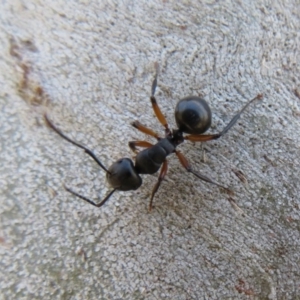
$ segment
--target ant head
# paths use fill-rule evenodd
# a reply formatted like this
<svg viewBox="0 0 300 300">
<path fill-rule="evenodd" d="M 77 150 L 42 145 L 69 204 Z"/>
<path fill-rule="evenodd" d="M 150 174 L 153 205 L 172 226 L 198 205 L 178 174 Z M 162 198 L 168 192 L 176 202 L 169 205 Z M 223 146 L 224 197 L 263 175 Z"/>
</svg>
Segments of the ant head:
<svg viewBox="0 0 300 300">
<path fill-rule="evenodd" d="M 110 166 L 106 175 L 108 181 L 111 186 L 116 189 L 119 190 L 123 191 L 134 190 L 138 189 L 141 185 L 142 183 L 142 179 L 137 172 L 134 166 L 132 161 L 128 158 L 121 158 L 114 163 Z"/>
</svg>

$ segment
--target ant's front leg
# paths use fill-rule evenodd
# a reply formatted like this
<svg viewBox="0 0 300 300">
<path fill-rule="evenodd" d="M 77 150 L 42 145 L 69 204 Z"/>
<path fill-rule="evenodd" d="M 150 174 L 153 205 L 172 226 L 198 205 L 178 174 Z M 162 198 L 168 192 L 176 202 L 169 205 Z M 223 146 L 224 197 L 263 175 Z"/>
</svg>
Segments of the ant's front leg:
<svg viewBox="0 0 300 300">
<path fill-rule="evenodd" d="M 153 199 L 155 194 L 159 188 L 162 181 L 165 177 L 167 173 L 168 165 L 167 160 L 166 159 L 163 163 L 158 180 L 154 187 L 152 191 L 151 197 L 149 205 L 149 211 L 151 211 L 153 207 Z"/>
</svg>

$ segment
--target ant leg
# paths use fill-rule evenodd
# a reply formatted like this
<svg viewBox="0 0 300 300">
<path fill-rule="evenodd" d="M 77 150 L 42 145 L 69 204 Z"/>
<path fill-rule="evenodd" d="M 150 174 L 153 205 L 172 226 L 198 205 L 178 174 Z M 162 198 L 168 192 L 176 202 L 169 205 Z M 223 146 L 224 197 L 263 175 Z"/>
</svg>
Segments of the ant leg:
<svg viewBox="0 0 300 300">
<path fill-rule="evenodd" d="M 131 125 L 140 131 L 146 134 L 156 138 L 157 140 L 161 139 L 157 133 L 152 130 L 153 129 L 148 128 L 142 124 L 138 121 L 135 121 L 131 123 Z"/>
<path fill-rule="evenodd" d="M 220 138 L 222 136 L 228 132 L 235 124 L 240 117 L 241 115 L 247 108 L 251 103 L 258 99 L 262 99 L 263 95 L 262 94 L 258 94 L 256 97 L 251 100 L 242 108 L 240 112 L 235 115 L 229 123 L 223 130 L 222 132 L 216 134 L 208 135 L 201 135 L 193 134 L 185 136 L 184 139 L 187 140 L 194 142 L 199 142 L 197 141 L 203 142 Z"/>
<path fill-rule="evenodd" d="M 158 180 L 154 187 L 152 191 L 151 197 L 149 205 L 149 211 L 151 211 L 153 206 L 153 199 L 155 194 L 159 188 L 162 181 L 165 177 L 167 173 L 168 165 L 167 161 L 166 159 L 163 163 Z"/>
<path fill-rule="evenodd" d="M 136 147 L 149 148 L 153 146 L 154 145 L 146 141 L 130 141 L 128 144 L 130 148 L 133 152 L 137 153 L 137 151 Z"/>
<path fill-rule="evenodd" d="M 175 150 L 175 152 L 180 162 L 185 169 L 189 172 L 193 174 L 200 179 L 207 182 L 218 186 L 225 190 L 227 193 L 232 194 L 234 193 L 229 189 L 213 181 L 209 178 L 193 170 L 191 165 L 189 163 L 185 156 L 179 151 Z"/>
<path fill-rule="evenodd" d="M 51 122 L 47 115 L 48 114 L 44 114 L 44 118 L 48 126 L 64 139 L 74 145 L 84 150 L 89 156 L 93 158 L 96 162 L 106 173 L 110 173 L 106 168 L 98 159 L 92 151 L 80 144 L 72 140 L 63 133 Z"/>
<path fill-rule="evenodd" d="M 118 188 L 113 189 L 103 200 L 99 203 L 98 204 L 79 194 L 75 192 L 68 188 L 69 187 L 64 186 L 67 191 L 83 200 L 91 204 L 96 207 L 101 207 L 110 197 L 117 189 Z"/>
<path fill-rule="evenodd" d="M 150 99 L 151 101 L 152 107 L 156 116 L 159 121 L 165 128 L 166 133 L 169 134 L 171 133 L 170 128 L 169 130 L 168 124 L 165 117 L 162 113 L 157 103 L 155 96 L 154 96 L 157 85 L 157 80 L 158 66 L 156 66 L 157 71 L 156 72 L 155 77 L 152 84 L 151 91 L 151 95 Z"/>
</svg>

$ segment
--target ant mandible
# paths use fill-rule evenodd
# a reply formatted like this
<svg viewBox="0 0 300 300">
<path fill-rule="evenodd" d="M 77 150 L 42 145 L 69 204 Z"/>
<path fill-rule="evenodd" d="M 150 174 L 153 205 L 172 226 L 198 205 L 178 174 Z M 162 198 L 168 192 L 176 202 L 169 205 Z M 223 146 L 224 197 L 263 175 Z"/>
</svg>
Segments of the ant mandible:
<svg viewBox="0 0 300 300">
<path fill-rule="evenodd" d="M 91 150 L 67 137 L 65 134 L 52 123 L 46 113 L 44 116 L 47 125 L 65 140 L 82 149 L 106 172 L 106 177 L 109 184 L 113 188 L 101 202 L 97 203 L 77 193 L 65 186 L 65 189 L 72 194 L 97 207 L 101 207 L 110 197 L 116 190 L 123 191 L 136 190 L 141 186 L 142 182 L 141 174 L 154 174 L 161 168 L 158 179 L 152 191 L 149 207 L 150 212 L 153 206 L 153 199 L 155 194 L 159 188 L 162 181 L 166 176 L 168 167 L 167 158 L 170 154 L 175 153 L 181 164 L 186 170 L 202 180 L 220 187 L 230 193 L 229 189 L 212 180 L 208 177 L 194 170 L 186 158 L 176 147 L 186 140 L 197 142 L 204 142 L 220 138 L 231 129 L 243 113 L 251 103 L 258 99 L 262 99 L 262 94 L 259 94 L 251 100 L 238 112 L 221 132 L 214 134 L 202 134 L 210 128 L 211 122 L 211 111 L 206 101 L 198 96 L 191 96 L 181 99 L 177 104 L 175 110 L 175 118 L 178 128 L 171 131 L 165 118 L 160 109 L 154 96 L 157 85 L 157 71 L 152 85 L 150 98 L 153 110 L 158 120 L 165 127 L 165 137 L 161 138 L 156 132 L 143 125 L 138 121 L 133 122 L 131 125 L 140 131 L 157 139 L 157 144 L 152 144 L 146 141 L 133 141 L 129 142 L 129 146 L 132 151 L 137 152 L 136 147 L 146 148 L 136 154 L 135 165 L 132 160 L 128 158 L 121 158 L 114 163 L 107 169 L 95 155 Z M 183 137 L 183 133 L 189 134 Z"/>
</svg>

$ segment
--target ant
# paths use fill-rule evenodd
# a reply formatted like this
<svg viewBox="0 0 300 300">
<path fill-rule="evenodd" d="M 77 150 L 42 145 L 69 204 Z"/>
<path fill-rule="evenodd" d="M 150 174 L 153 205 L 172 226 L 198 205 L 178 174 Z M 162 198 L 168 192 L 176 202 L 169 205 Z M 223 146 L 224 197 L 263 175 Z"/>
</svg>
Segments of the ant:
<svg viewBox="0 0 300 300">
<path fill-rule="evenodd" d="M 166 176 L 168 167 L 167 158 L 170 154 L 175 153 L 180 162 L 185 169 L 203 181 L 213 184 L 223 189 L 229 193 L 232 193 L 229 189 L 212 180 L 208 177 L 194 170 L 186 158 L 180 151 L 176 150 L 177 146 L 181 144 L 186 140 L 194 142 L 204 142 L 217 139 L 221 137 L 231 129 L 249 105 L 258 99 L 262 99 L 263 95 L 259 94 L 251 100 L 238 112 L 221 132 L 214 134 L 202 134 L 210 128 L 212 115 L 210 108 L 205 100 L 196 96 L 191 96 L 181 99 L 177 104 L 175 110 L 175 118 L 178 129 L 170 130 L 168 124 L 157 103 L 155 96 L 155 92 L 157 85 L 157 71 L 152 85 L 150 98 L 153 110 L 158 120 L 165 128 L 165 137 L 161 137 L 153 130 L 143 125 L 138 121 L 134 121 L 131 125 L 140 131 L 157 139 L 157 144 L 152 144 L 146 141 L 129 141 L 129 148 L 136 153 L 135 162 L 128 158 L 121 158 L 115 162 L 107 169 L 95 155 L 91 150 L 67 137 L 65 134 L 52 123 L 46 113 L 44 116 L 47 125 L 65 140 L 82 149 L 106 172 L 106 177 L 109 184 L 113 188 L 99 204 L 77 193 L 65 186 L 65 189 L 72 194 L 97 207 L 101 207 L 110 197 L 117 190 L 122 191 L 137 190 L 142 184 L 142 179 L 140 174 L 154 174 L 161 168 L 158 179 L 152 191 L 149 207 L 150 212 L 153 206 L 153 199 L 162 181 Z M 146 148 L 138 153 L 136 147 Z M 183 133 L 189 134 L 184 136 Z"/>
</svg>

